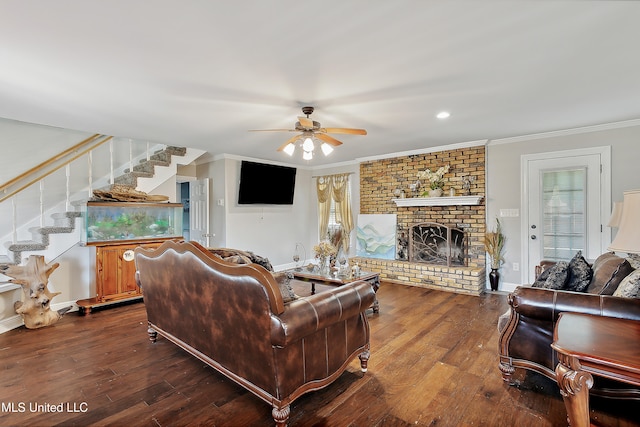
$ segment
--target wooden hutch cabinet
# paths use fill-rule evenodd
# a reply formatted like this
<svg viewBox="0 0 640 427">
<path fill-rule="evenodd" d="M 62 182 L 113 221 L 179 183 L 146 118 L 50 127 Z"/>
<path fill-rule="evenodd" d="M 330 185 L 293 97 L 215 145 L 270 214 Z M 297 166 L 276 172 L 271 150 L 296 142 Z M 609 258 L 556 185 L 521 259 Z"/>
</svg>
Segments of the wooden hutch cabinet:
<svg viewBox="0 0 640 427">
<path fill-rule="evenodd" d="M 135 268 L 134 251 L 136 247 L 157 248 L 165 241 L 179 239 L 182 228 L 182 205 L 173 203 L 135 203 L 113 202 L 88 202 L 85 214 L 85 237 L 82 244 L 95 249 L 95 255 L 91 263 L 95 273 L 95 282 L 96 292 L 94 297 L 77 301 L 80 312 L 84 314 L 95 308 L 122 302 L 143 299 L 142 291 L 135 282 Z"/>
</svg>

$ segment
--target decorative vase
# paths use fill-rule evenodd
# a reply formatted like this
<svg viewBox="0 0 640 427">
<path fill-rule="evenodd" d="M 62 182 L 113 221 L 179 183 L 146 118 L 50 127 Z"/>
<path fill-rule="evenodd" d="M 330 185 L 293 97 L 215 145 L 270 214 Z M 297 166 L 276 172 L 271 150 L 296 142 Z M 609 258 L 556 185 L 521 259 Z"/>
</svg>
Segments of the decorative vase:
<svg viewBox="0 0 640 427">
<path fill-rule="evenodd" d="M 497 268 L 491 268 L 489 275 L 490 286 L 492 291 L 497 291 L 498 289 L 499 284 L 500 274 Z"/>
<path fill-rule="evenodd" d="M 320 256 L 319 258 L 319 262 L 318 269 L 319 267 L 319 272 L 321 275 L 325 275 L 328 273 L 329 269 L 328 257 L 326 256 Z"/>
<path fill-rule="evenodd" d="M 442 196 L 443 192 L 442 188 L 438 188 L 434 189 L 430 189 L 429 192 L 429 197 L 438 197 Z"/>
</svg>

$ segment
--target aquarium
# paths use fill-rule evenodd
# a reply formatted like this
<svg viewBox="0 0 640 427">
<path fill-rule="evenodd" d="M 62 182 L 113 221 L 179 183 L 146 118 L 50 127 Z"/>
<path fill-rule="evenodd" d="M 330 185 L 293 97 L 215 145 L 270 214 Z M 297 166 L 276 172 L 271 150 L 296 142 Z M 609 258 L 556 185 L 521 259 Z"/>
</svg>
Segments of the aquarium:
<svg viewBox="0 0 640 427">
<path fill-rule="evenodd" d="M 182 237 L 182 219 L 183 205 L 178 203 L 149 203 L 127 202 L 88 202 L 83 209 L 84 224 L 83 243 L 128 241 L 129 240 L 168 238 Z"/>
</svg>

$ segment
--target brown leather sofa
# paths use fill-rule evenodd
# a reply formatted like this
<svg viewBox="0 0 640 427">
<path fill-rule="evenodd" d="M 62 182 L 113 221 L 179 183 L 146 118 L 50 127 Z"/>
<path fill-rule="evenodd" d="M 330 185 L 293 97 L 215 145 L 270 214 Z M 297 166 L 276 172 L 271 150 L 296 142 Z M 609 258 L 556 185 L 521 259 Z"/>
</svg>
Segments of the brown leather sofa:
<svg viewBox="0 0 640 427">
<path fill-rule="evenodd" d="M 149 325 L 149 334 L 152 341 L 160 334 L 270 404 L 276 425 L 286 426 L 291 402 L 305 393 L 325 387 L 337 379 L 356 355 L 360 358 L 362 371 L 366 371 L 369 354 L 369 326 L 365 311 L 374 301 L 374 290 L 370 284 L 360 281 L 307 297 L 299 297 L 285 304 L 273 274 L 255 263 L 242 265 L 226 262 L 196 243 L 167 241 L 156 250 L 135 249 L 138 284 L 142 287 Z"/>
<path fill-rule="evenodd" d="M 523 368 L 542 374 L 555 381 L 555 368 L 558 362 L 557 354 L 551 347 L 555 325 L 560 313 L 571 312 L 640 320 L 640 298 L 623 298 L 606 295 L 546 289 L 527 286 L 521 286 L 508 296 L 509 311 L 502 316 L 499 322 L 500 335 L 499 340 L 499 368 L 505 381 L 512 384 L 512 376 L 516 368 Z M 594 264 L 594 274 L 588 289 L 613 289 L 634 269 L 622 258 L 609 254 L 605 264 L 599 265 Z M 595 383 L 591 391 L 596 396 L 640 399 L 640 390 L 622 383 L 594 377 Z M 552 264 L 546 263 L 544 268 Z"/>
</svg>

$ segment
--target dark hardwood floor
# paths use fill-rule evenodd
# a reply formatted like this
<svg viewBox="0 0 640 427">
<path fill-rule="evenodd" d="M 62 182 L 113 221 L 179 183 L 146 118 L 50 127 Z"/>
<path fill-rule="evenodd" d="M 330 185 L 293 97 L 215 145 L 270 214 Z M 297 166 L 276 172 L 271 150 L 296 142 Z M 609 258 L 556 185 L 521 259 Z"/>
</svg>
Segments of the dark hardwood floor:
<svg viewBox="0 0 640 427">
<path fill-rule="evenodd" d="M 368 372 L 363 375 L 356 360 L 337 381 L 325 389 L 305 395 L 292 404 L 290 426 L 566 426 L 566 412 L 556 384 L 538 374 L 518 372 L 519 386 L 509 386 L 503 383 L 497 365 L 497 317 L 507 309 L 506 295 L 492 294 L 476 297 L 384 283 L 379 291 L 380 314 L 369 313 L 371 329 L 371 355 Z M 161 337 L 154 345 L 148 339 L 144 305 L 139 303 L 99 311 L 85 317 L 70 313 L 54 326 L 38 330 L 16 329 L 0 335 L 0 426 L 92 426 L 268 426 L 273 424 L 270 406 Z M 605 426 L 636 426 L 640 417 L 639 402 L 591 399 L 592 421 Z M 302 295 L 307 288 L 295 288 Z"/>
</svg>

